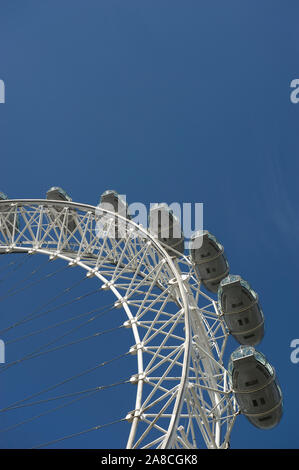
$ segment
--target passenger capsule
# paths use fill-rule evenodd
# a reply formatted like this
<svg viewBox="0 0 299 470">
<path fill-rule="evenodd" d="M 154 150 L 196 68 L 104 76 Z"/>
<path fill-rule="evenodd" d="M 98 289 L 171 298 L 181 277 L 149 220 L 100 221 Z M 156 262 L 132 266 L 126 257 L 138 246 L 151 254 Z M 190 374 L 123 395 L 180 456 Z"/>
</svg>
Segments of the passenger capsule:
<svg viewBox="0 0 299 470">
<path fill-rule="evenodd" d="M 251 288 L 248 282 L 244 281 L 240 276 L 233 275 L 229 275 L 221 281 L 218 291 L 218 299 L 221 312 L 223 313 L 226 324 L 232 335 L 240 344 L 249 345 L 256 345 L 261 341 L 264 335 L 264 317 L 258 302 L 258 295 Z"/>
<path fill-rule="evenodd" d="M 72 200 L 70 196 L 68 195 L 66 191 L 59 187 L 51 187 L 47 192 L 47 200 L 56 200 L 67 201 L 71 202 Z"/>
<path fill-rule="evenodd" d="M 111 212 L 116 213 L 125 218 L 131 220 L 131 214 L 130 216 L 128 205 L 124 197 L 114 190 L 106 190 L 101 196 L 98 208 Z M 106 232 L 106 228 L 109 232 L 110 238 L 114 238 L 119 241 L 121 238 L 125 238 L 127 226 L 126 221 L 116 217 L 111 221 L 111 216 L 108 214 L 102 214 L 100 210 L 97 210 L 97 220 L 100 220 L 103 227 L 103 231 Z"/>
<path fill-rule="evenodd" d="M 158 240 L 165 244 L 165 248 L 169 255 L 173 257 L 177 257 L 184 253 L 184 237 L 179 219 L 174 215 L 172 210 L 164 202 L 159 204 L 155 204 L 151 207 L 149 217 L 149 229 L 151 233 L 157 236 Z"/>
<path fill-rule="evenodd" d="M 234 392 L 241 411 L 253 425 L 261 429 L 268 429 L 272 428 L 278 424 L 282 415 L 282 394 L 279 386 L 277 382 L 274 368 L 269 364 L 264 355 L 257 351 L 251 346 L 240 346 L 231 355 L 228 367 L 229 376 L 232 388 Z"/>
<path fill-rule="evenodd" d="M 103 208 L 112 212 L 118 213 L 120 215 L 128 219 L 131 219 L 127 203 L 123 196 L 117 193 L 117 191 L 113 190 L 106 190 L 101 196 L 99 206 Z"/>
<path fill-rule="evenodd" d="M 226 258 L 224 254 L 224 248 L 212 234 L 205 230 L 203 231 L 199 231 L 194 234 L 191 239 L 191 246 L 190 251 L 191 257 L 195 265 L 195 268 L 205 287 L 210 291 L 216 294 L 221 280 L 226 277 L 229 271 L 229 266 Z"/>
<path fill-rule="evenodd" d="M 65 190 L 59 187 L 52 187 L 47 191 L 46 195 L 46 199 L 49 200 L 63 201 L 68 202 L 72 202 L 72 199 Z M 69 231 L 73 233 L 77 226 L 77 224 L 76 217 L 73 209 L 69 209 L 67 216 L 67 221 L 66 223 Z M 56 211 L 59 212 L 63 211 L 63 205 L 56 205 L 55 208 Z M 61 223 L 64 219 L 64 215 L 61 215 L 60 220 Z M 51 220 L 55 220 L 55 216 L 54 214 L 52 218 L 51 216 Z"/>
</svg>

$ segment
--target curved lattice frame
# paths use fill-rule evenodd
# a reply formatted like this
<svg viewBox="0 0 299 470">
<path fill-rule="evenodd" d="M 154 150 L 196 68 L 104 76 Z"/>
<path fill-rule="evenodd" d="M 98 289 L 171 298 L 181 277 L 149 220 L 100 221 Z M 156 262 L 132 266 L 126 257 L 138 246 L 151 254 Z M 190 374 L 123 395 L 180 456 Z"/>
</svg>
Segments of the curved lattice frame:
<svg viewBox="0 0 299 470">
<path fill-rule="evenodd" d="M 0 201 L 0 253 L 25 252 L 32 254 L 41 253 L 53 259 L 60 258 L 72 265 L 77 265 L 86 270 L 88 277 L 96 276 L 104 289 L 110 289 L 116 297 L 115 307 L 122 307 L 128 317 L 124 325 L 132 330 L 134 341 L 130 351 L 137 359 L 137 370 L 130 380 L 136 387 L 135 409 L 124 411 L 130 429 L 127 448 L 151 447 L 168 448 L 172 447 L 189 448 L 206 447 L 211 448 L 228 447 L 230 434 L 238 411 L 228 380 L 227 372 L 223 364 L 223 357 L 228 336 L 228 332 L 218 311 L 217 302 L 201 290 L 200 280 L 197 276 L 190 258 L 185 256 L 178 258 L 170 257 L 160 242 L 144 228 L 116 214 L 87 205 L 61 201 L 35 200 Z M 122 224 L 122 238 L 112 238 L 109 224 Z M 98 223 L 105 214 L 106 228 L 99 236 Z"/>
</svg>

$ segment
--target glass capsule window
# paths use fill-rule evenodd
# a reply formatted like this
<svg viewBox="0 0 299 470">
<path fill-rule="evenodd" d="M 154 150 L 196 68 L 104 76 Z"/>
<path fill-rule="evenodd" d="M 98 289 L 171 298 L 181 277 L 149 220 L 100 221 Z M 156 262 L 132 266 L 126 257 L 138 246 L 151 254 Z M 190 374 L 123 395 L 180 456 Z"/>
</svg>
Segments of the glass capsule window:
<svg viewBox="0 0 299 470">
<path fill-rule="evenodd" d="M 2 192 L 0 192 L 0 200 L 7 200 L 8 199 L 7 195 Z"/>
<path fill-rule="evenodd" d="M 248 356 L 255 355 L 256 351 L 255 350 L 252 346 L 245 346 L 243 345 L 238 348 L 231 354 L 228 366 L 229 379 L 231 383 L 232 378 L 232 374 L 234 366 L 234 361 Z"/>
<path fill-rule="evenodd" d="M 275 373 L 274 369 L 263 354 L 258 351 L 255 350 L 254 347 L 250 346 L 241 346 L 235 350 L 231 355 L 228 366 L 228 371 L 231 377 L 233 369 L 233 363 L 234 361 L 248 356 L 253 355 L 257 361 L 265 367 L 272 377 Z"/>
<path fill-rule="evenodd" d="M 110 194 L 117 194 L 117 191 L 110 189 L 111 190 L 107 189 L 109 190 L 104 191 L 102 195 L 103 196 Z"/>
<path fill-rule="evenodd" d="M 272 377 L 274 374 L 274 368 L 269 364 L 271 363 L 266 362 L 265 366 L 268 371 Z"/>
<path fill-rule="evenodd" d="M 152 210 L 155 209 L 153 210 L 160 209 L 164 209 L 168 211 L 168 212 L 172 212 L 169 208 L 167 204 L 165 203 L 154 203 L 156 204 L 152 204 L 150 209 Z"/>
<path fill-rule="evenodd" d="M 266 366 L 267 362 L 267 361 L 264 355 L 261 353 L 257 351 L 255 351 L 254 355 L 257 360 L 263 365 Z"/>
<path fill-rule="evenodd" d="M 238 359 L 246 357 L 255 354 L 255 349 L 251 346 L 241 346 L 238 348 L 232 354 L 232 359 Z"/>
<path fill-rule="evenodd" d="M 191 240 L 194 240 L 198 238 L 202 238 L 205 235 L 209 233 L 205 230 L 199 230 L 195 232 L 191 235 Z"/>
<path fill-rule="evenodd" d="M 101 202 L 103 197 L 110 195 L 112 195 L 117 199 L 123 200 L 122 199 L 118 194 L 117 191 L 113 190 L 106 190 L 106 192 L 105 190 L 101 196 L 101 198 L 100 202 Z"/>
<path fill-rule="evenodd" d="M 128 204 L 127 204 L 125 196 L 123 195 L 118 194 L 117 191 L 113 190 L 106 190 L 101 196 L 101 198 L 99 204 L 99 205 L 103 204 L 107 204 L 104 202 L 102 202 L 103 197 L 107 196 L 108 195 L 113 195 L 117 201 L 121 203 L 120 209 L 123 210 L 123 205 L 126 209 L 127 213 L 127 215 L 129 215 L 128 210 Z M 121 215 L 126 215 L 122 213 L 124 212 L 120 212 Z M 108 208 L 109 210 L 111 209 L 109 208 Z"/>
<path fill-rule="evenodd" d="M 223 248 L 222 244 L 219 243 L 215 236 L 208 232 L 206 232 L 209 239 L 213 241 L 221 252 L 223 249 Z"/>
<path fill-rule="evenodd" d="M 233 275 L 231 274 L 227 276 L 221 281 L 220 285 L 223 286 L 227 284 L 233 283 L 234 282 L 241 281 L 241 277 L 238 275 Z"/>
<path fill-rule="evenodd" d="M 241 278 L 240 282 L 243 287 L 248 290 L 254 299 L 257 299 L 257 295 L 255 291 L 253 290 L 248 282 L 242 279 Z"/>
<path fill-rule="evenodd" d="M 53 191 L 57 191 L 69 201 L 73 201 L 72 200 L 65 190 L 64 190 L 60 187 L 51 187 L 48 191 L 48 193 Z"/>
</svg>

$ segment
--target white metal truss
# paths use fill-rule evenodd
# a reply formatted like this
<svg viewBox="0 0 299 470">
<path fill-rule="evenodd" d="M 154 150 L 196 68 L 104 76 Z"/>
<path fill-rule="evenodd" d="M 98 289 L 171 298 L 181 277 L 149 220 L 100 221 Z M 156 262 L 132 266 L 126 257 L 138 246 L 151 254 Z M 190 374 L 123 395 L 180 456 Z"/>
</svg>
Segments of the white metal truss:
<svg viewBox="0 0 299 470">
<path fill-rule="evenodd" d="M 223 357 L 228 336 L 228 332 L 217 307 L 217 302 L 201 290 L 201 284 L 189 257 L 171 258 L 157 239 L 141 226 L 116 214 L 103 210 L 100 215 L 96 207 L 70 202 L 42 200 L 8 200 L 0 202 L 0 253 L 25 252 L 32 254 L 41 253 L 53 259 L 60 258 L 72 265 L 77 265 L 86 270 L 88 277 L 98 277 L 103 289 L 110 289 L 116 297 L 115 308 L 122 307 L 127 315 L 124 325 L 132 331 L 133 337 L 130 353 L 136 355 L 137 363 L 136 373 L 131 377 L 132 393 L 136 387 L 135 409 L 123 411 L 130 426 L 127 448 L 224 448 L 228 447 L 230 435 L 238 411 L 236 403 L 228 382 L 227 372 L 223 364 Z M 111 226 L 122 224 L 121 238 L 112 238 Z M 105 217 L 105 230 L 98 231 L 101 217 Z"/>
</svg>

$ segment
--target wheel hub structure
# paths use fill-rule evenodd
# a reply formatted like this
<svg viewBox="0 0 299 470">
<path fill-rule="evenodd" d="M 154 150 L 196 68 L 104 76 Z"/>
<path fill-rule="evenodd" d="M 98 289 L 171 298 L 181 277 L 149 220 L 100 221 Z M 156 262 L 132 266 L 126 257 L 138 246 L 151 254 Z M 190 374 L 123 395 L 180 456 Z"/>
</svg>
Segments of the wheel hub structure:
<svg viewBox="0 0 299 470">
<path fill-rule="evenodd" d="M 70 266 L 78 266 L 84 269 L 87 277 L 96 277 L 102 289 L 111 291 L 115 296 L 115 308 L 121 307 L 125 311 L 124 325 L 132 335 L 132 345 L 128 353 L 136 356 L 136 373 L 131 376 L 131 390 L 135 395 L 135 406 L 133 410 L 124 410 L 123 418 L 128 424 L 127 448 L 227 448 L 238 410 L 234 395 L 229 385 L 228 374 L 223 362 L 225 349 L 229 334 L 218 308 L 217 302 L 202 290 L 200 281 L 189 256 L 170 257 L 162 243 L 143 227 L 115 213 L 89 205 L 63 201 L 39 200 L 0 200 L 0 253 L 5 254 L 21 252 L 31 254 L 44 254 L 52 260 L 59 258 L 66 261 Z M 111 236 L 111 227 L 122 226 L 121 235 L 116 237 Z"/>
</svg>

